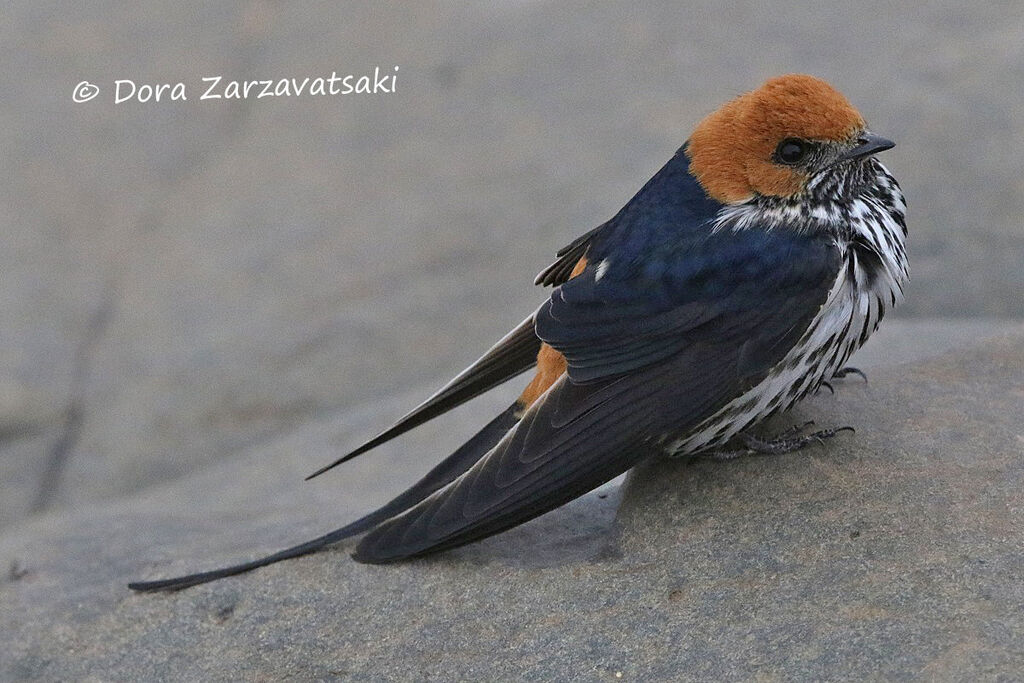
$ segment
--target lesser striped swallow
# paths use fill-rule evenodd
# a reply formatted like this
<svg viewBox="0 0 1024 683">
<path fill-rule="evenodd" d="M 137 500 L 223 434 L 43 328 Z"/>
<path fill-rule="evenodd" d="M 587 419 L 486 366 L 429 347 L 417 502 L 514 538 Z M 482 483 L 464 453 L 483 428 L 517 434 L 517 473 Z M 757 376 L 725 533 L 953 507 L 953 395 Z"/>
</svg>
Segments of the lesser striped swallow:
<svg viewBox="0 0 1024 683">
<path fill-rule="evenodd" d="M 738 441 L 743 450 L 784 452 L 836 431 L 764 441 L 749 435 L 750 428 L 828 383 L 901 298 L 907 278 L 905 204 L 898 184 L 873 155 L 894 145 L 869 131 L 861 114 L 833 87 L 812 76 L 787 74 L 730 101 L 699 123 L 685 144 L 613 218 L 567 245 L 535 281 L 554 288 L 549 298 L 461 374 L 387 430 L 310 476 L 321 474 L 536 366 L 536 372 L 519 399 L 412 487 L 381 508 L 322 537 L 252 562 L 174 579 L 132 583 L 135 590 L 179 589 L 295 557 L 365 532 L 352 557 L 361 562 L 384 563 L 448 549 L 501 532 L 574 499 L 652 456 L 706 453 Z"/>
</svg>

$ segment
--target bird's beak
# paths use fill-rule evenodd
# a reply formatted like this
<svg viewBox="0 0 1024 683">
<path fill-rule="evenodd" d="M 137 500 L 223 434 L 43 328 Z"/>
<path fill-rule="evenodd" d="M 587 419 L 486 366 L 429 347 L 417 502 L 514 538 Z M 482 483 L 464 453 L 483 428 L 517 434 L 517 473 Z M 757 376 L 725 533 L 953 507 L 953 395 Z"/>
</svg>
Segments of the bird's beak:
<svg viewBox="0 0 1024 683">
<path fill-rule="evenodd" d="M 870 132 L 864 132 L 858 138 L 856 146 L 843 154 L 840 158 L 841 161 L 845 161 L 861 159 L 874 154 L 893 148 L 896 144 L 892 141 Z"/>
</svg>

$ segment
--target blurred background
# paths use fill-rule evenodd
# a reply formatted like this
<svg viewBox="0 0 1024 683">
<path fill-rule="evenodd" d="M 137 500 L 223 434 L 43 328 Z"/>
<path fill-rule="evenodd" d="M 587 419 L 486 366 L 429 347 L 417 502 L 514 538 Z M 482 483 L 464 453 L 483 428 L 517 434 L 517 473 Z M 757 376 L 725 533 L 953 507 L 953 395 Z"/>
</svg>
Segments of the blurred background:
<svg viewBox="0 0 1024 683">
<path fill-rule="evenodd" d="M 964 333 L 1024 317 L 1024 173 L 1024 3 L 838 3 L 833 6 L 669 1 L 599 7 L 584 2 L 378 3 L 62 3 L 18 0 L 0 14 L 0 235 L 0 527 L 38 512 L 116 496 L 179 477 L 318 417 L 404 393 L 417 398 L 470 362 L 546 296 L 530 283 L 559 247 L 611 216 L 678 149 L 698 119 L 725 100 L 783 72 L 811 72 L 835 84 L 897 148 L 884 157 L 908 195 L 912 281 L 902 321 L 961 320 Z M 198 101 L 204 75 L 232 80 L 298 78 L 389 71 L 400 65 L 396 94 Z M 189 102 L 113 103 L 113 81 L 121 78 L 149 84 L 186 82 Z M 84 79 L 101 87 L 97 99 L 76 105 L 71 90 Z M 314 453 L 311 466 L 337 454 Z"/>
</svg>

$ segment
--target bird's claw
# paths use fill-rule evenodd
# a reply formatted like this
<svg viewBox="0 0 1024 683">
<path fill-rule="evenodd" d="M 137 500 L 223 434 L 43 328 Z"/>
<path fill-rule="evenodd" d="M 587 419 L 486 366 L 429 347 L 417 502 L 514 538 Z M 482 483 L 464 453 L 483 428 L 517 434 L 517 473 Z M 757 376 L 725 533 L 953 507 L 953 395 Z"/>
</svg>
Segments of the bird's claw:
<svg viewBox="0 0 1024 683">
<path fill-rule="evenodd" d="M 824 446 L 826 440 L 844 431 L 856 432 L 852 426 L 846 426 L 821 430 L 809 434 L 796 436 L 805 429 L 814 425 L 814 421 L 808 421 L 800 425 L 796 425 L 782 432 L 773 438 L 765 439 L 749 434 L 743 434 L 739 437 L 744 448 L 738 450 L 715 452 L 709 452 L 704 456 L 714 460 L 731 460 L 741 457 L 752 455 L 779 455 L 793 452 L 801 449 L 812 443 L 818 443 Z"/>
<path fill-rule="evenodd" d="M 814 420 L 808 420 L 801 424 L 793 425 L 777 435 L 774 439 L 782 439 L 791 437 L 802 432 L 806 429 L 815 425 Z"/>
<path fill-rule="evenodd" d="M 833 375 L 833 379 L 842 379 L 852 374 L 860 376 L 864 381 L 866 383 L 868 379 L 865 373 L 861 370 L 855 367 L 848 366 L 836 371 Z"/>
</svg>

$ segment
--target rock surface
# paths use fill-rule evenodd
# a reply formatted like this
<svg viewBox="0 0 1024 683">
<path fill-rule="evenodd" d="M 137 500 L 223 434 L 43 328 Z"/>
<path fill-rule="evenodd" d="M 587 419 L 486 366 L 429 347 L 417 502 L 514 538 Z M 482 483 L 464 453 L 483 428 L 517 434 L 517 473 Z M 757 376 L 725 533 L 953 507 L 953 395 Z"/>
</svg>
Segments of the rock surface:
<svg viewBox="0 0 1024 683">
<path fill-rule="evenodd" d="M 504 535 L 433 558 L 390 566 L 359 566 L 346 556 L 350 545 L 170 595 L 133 595 L 124 582 L 214 566 L 291 543 L 350 518 L 429 466 L 437 448 L 448 448 L 508 397 L 497 395 L 357 462 L 331 479 L 303 485 L 296 476 L 379 424 L 379 415 L 400 409 L 411 396 L 321 421 L 179 482 L 126 499 L 26 521 L 0 535 L 0 556 L 8 573 L 0 586 L 0 678 L 200 679 L 275 678 L 452 680 L 460 678 L 623 679 L 1009 679 L 1024 669 L 1019 637 L 1024 621 L 1024 368 L 1024 333 L 907 365 L 874 368 L 869 384 L 851 378 L 802 405 L 792 420 L 815 419 L 822 425 L 855 424 L 859 431 L 799 454 L 728 462 L 657 462 L 636 470 L 620 490 L 602 490 Z"/>
<path fill-rule="evenodd" d="M 264 1 L 111 3 L 11 0 L 0 17 L 0 149 L 0 483 L 0 526 L 32 511 L 106 499 L 174 478 L 321 416 L 433 380 L 469 361 L 543 296 L 528 283 L 561 245 L 610 216 L 676 150 L 698 119 L 725 99 L 783 71 L 811 71 L 834 81 L 898 147 L 885 157 L 909 195 L 913 277 L 903 315 L 1023 316 L 1024 190 L 1016 144 L 1021 136 L 1024 6 L 1019 2 L 896 4 L 879 0 L 794 9 L 779 2 L 660 1 L 599 7 L 583 2 L 412 3 L 349 2 L 295 10 Z M 335 99 L 198 101 L 201 76 L 264 79 L 353 72 L 401 65 L 397 95 Z M 113 79 L 188 83 L 190 101 L 113 104 Z M 73 104 L 71 88 L 85 78 L 104 88 L 93 102 Z"/>
</svg>

